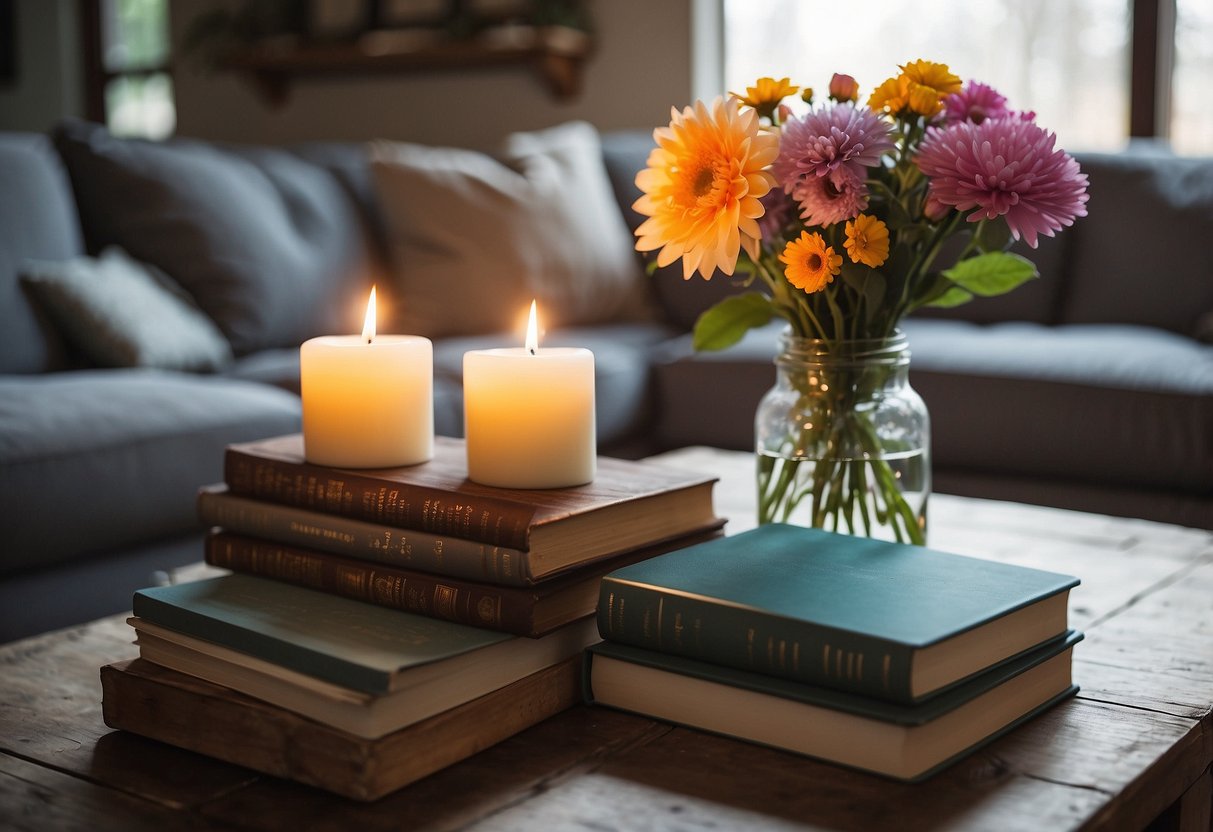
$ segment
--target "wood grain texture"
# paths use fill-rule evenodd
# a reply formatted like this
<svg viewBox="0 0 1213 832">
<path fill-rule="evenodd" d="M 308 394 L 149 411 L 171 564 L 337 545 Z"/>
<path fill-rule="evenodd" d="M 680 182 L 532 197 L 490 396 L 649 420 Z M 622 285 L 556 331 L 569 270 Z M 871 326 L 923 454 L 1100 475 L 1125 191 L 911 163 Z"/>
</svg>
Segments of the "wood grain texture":
<svg viewBox="0 0 1213 832">
<path fill-rule="evenodd" d="M 1161 815 L 1162 828 L 1208 829 L 1213 774 L 1213 534 L 1161 524 L 939 495 L 931 497 L 932 547 L 1075 574 L 1084 581 L 1071 595 L 1070 619 L 1088 635 L 1075 651 L 1074 674 L 1082 692 L 921 785 L 905 785 L 784 753 L 603 709 L 577 706 L 373 803 L 359 803 L 121 732 L 108 732 L 101 723 L 98 666 L 137 654 L 122 617 L 0 648 L 0 751 L 0 825 L 27 828 L 316 830 L 477 829 L 776 829 L 1113 830 L 1142 828 Z M 667 464 L 722 475 L 715 494 L 718 512 L 732 518 L 730 533 L 753 525 L 753 459 L 748 455 L 692 448 L 662 457 Z"/>
</svg>

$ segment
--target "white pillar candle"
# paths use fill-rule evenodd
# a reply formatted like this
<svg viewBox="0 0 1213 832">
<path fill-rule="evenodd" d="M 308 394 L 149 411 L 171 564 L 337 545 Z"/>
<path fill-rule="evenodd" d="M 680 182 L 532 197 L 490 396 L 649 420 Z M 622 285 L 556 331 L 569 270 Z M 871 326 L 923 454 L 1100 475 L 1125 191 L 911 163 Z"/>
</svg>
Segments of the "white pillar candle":
<svg viewBox="0 0 1213 832">
<path fill-rule="evenodd" d="M 554 488 L 586 484 L 593 480 L 596 469 L 596 445 L 593 353 L 581 348 L 538 348 L 533 302 L 525 347 L 465 352 L 463 367 L 467 459 L 469 479 L 485 485 L 529 489 Z"/>
<path fill-rule="evenodd" d="M 431 341 L 422 337 L 375 334 L 375 293 L 372 289 L 362 336 L 325 336 L 307 340 L 301 347 L 301 383 L 305 456 L 309 463 L 334 467 L 365 468 L 395 467 L 425 462 L 433 457 L 433 362 Z"/>
</svg>

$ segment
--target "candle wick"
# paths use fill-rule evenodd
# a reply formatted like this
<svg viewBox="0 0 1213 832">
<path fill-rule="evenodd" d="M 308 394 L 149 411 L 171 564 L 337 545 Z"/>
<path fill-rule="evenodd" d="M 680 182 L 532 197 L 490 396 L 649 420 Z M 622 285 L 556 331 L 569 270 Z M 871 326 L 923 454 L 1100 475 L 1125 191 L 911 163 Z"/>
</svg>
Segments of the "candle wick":
<svg viewBox="0 0 1213 832">
<path fill-rule="evenodd" d="M 529 348 L 529 352 L 532 356 L 536 355 L 536 350 L 534 347 L 530 347 L 532 348 Z"/>
<path fill-rule="evenodd" d="M 371 337 L 367 337 L 366 343 L 369 345 L 372 344 L 373 338 Z"/>
</svg>

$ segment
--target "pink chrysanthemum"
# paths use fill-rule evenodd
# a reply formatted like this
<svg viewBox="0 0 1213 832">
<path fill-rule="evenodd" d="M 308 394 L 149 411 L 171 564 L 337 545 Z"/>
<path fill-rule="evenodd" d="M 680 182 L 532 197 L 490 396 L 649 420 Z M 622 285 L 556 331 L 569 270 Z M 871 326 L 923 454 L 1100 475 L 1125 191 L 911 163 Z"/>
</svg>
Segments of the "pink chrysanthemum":
<svg viewBox="0 0 1213 832">
<path fill-rule="evenodd" d="M 813 176 L 823 177 L 849 167 L 853 178 L 864 179 L 863 168 L 878 165 L 882 154 L 893 149 L 890 124 L 866 107 L 857 107 L 849 102 L 826 106 L 785 124 L 781 132 L 779 156 L 771 170 L 786 192 L 791 193 L 797 184 Z"/>
<path fill-rule="evenodd" d="M 809 225 L 827 225 L 852 219 L 864 210 L 868 204 L 869 191 L 863 179 L 855 174 L 850 167 L 843 167 L 826 176 L 813 176 L 796 183 L 792 191 L 792 197 L 800 205 L 802 218 Z"/>
<path fill-rule="evenodd" d="M 961 91 L 947 96 L 944 101 L 943 123 L 950 124 L 966 121 L 980 123 L 988 119 L 1001 118 L 1012 114 L 1006 105 L 1006 98 L 988 85 L 970 80 Z"/>
<path fill-rule="evenodd" d="M 1039 233 L 1050 237 L 1086 213 L 1087 179 L 1073 158 L 1055 146 L 1056 136 L 1030 121 L 1012 118 L 988 120 L 978 124 L 962 122 L 943 128 L 929 128 L 916 158 L 917 165 L 930 180 L 929 197 L 963 211 L 976 209 L 966 218 L 971 222 L 1004 216 L 1015 239 L 1023 238 L 1035 249 Z"/>
</svg>

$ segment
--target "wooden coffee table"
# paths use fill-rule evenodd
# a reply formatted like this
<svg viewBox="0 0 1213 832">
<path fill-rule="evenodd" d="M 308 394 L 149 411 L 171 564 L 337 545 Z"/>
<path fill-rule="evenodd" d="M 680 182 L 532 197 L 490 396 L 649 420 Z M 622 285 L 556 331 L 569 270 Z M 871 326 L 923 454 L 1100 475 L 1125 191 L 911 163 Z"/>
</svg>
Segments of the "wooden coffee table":
<svg viewBox="0 0 1213 832">
<path fill-rule="evenodd" d="M 244 829 L 248 830 L 545 829 L 922 829 L 1027 830 L 1173 828 L 1209 832 L 1213 776 L 1213 533 L 1006 503 L 932 496 L 931 546 L 1080 575 L 1083 584 L 1071 594 L 1071 622 L 1088 636 L 1075 650 L 1074 674 L 1082 692 L 922 785 L 900 784 L 776 751 L 599 708 L 577 707 L 374 804 L 360 804 L 107 728 L 101 721 L 99 665 L 136 656 L 124 615 L 0 647 L 0 828 L 39 830 Z M 754 522 L 750 456 L 691 448 L 664 456 L 669 462 L 722 474 L 717 503 L 734 532 Z"/>
</svg>

